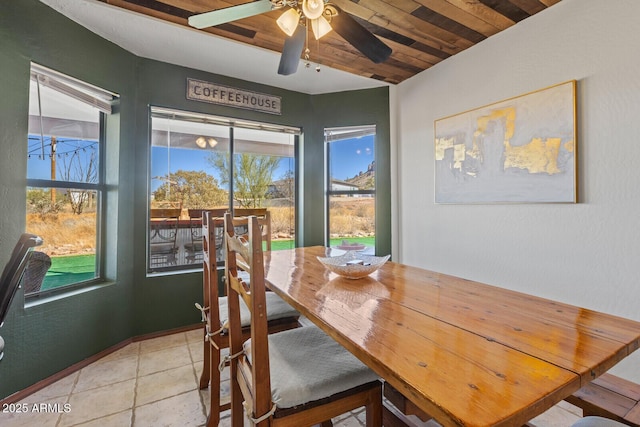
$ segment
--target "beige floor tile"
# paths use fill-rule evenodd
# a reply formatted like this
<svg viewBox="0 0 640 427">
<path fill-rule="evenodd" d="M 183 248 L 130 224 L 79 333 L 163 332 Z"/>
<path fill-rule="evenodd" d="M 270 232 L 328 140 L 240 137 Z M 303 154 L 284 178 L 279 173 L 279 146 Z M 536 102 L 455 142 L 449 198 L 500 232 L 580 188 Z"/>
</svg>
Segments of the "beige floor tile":
<svg viewBox="0 0 640 427">
<path fill-rule="evenodd" d="M 221 381 L 229 380 L 230 378 L 230 369 L 227 367 L 222 371 L 220 375 L 221 375 Z"/>
<path fill-rule="evenodd" d="M 530 421 L 528 424 L 534 427 L 566 427 L 570 426 L 577 421 L 580 417 L 560 406 L 556 405 L 544 413 Z"/>
<path fill-rule="evenodd" d="M 204 329 L 202 328 L 198 328 L 193 330 L 185 332 L 185 336 L 188 343 L 191 343 L 198 342 L 202 343 L 204 339 Z"/>
<path fill-rule="evenodd" d="M 0 427 L 61 427 L 72 426 L 93 427 L 202 426 L 206 421 L 209 403 L 209 389 L 197 390 L 202 367 L 202 331 L 198 329 L 160 338 L 130 344 L 117 351 L 33 394 L 22 401 L 27 411 L 21 414 L 0 413 Z M 529 423 L 536 427 L 569 427 L 581 416 L 581 410 L 565 402 L 561 402 Z M 364 425 L 364 411 L 360 409 L 350 414 L 334 418 L 335 427 L 360 427 Z M 62 404 L 69 403 L 70 413 L 33 412 L 33 404 L 42 404 Z M 229 394 L 229 368 L 221 373 L 221 395 Z M 229 410 L 221 414 L 220 427 L 230 427 Z M 416 425 L 427 427 L 439 427 L 437 422 L 420 423 L 415 417 Z M 245 418 L 245 427 L 250 425 Z"/>
<path fill-rule="evenodd" d="M 202 373 L 203 367 L 203 361 L 195 361 L 193 364 L 194 369 L 199 379 Z"/>
<path fill-rule="evenodd" d="M 200 390 L 201 395 L 204 406 L 207 414 L 209 413 L 210 407 L 210 393 L 209 388 L 205 390 Z M 221 382 L 220 392 L 221 400 L 230 395 L 230 383 L 228 380 Z"/>
<path fill-rule="evenodd" d="M 135 408 L 134 411 L 134 426 L 141 426 L 166 427 L 193 427 L 203 425 L 206 421 L 205 413 L 200 402 L 200 397 L 198 392 L 194 390 L 189 392 Z"/>
<path fill-rule="evenodd" d="M 363 424 L 354 416 L 350 416 L 348 417 L 340 420 L 334 421 L 334 427 L 361 427 L 365 424 Z"/>
<path fill-rule="evenodd" d="M 556 405 L 559 408 L 561 408 L 575 415 L 580 418 L 583 416 L 583 410 L 580 408 L 576 406 L 565 401 L 562 401 Z"/>
<path fill-rule="evenodd" d="M 131 409 L 119 413 L 97 419 L 89 422 L 75 425 L 78 427 L 132 427 L 133 410 Z"/>
<path fill-rule="evenodd" d="M 209 412 L 210 404 L 210 398 L 209 389 L 204 389 L 206 390 L 199 390 L 199 392 L 204 409 L 205 407 L 205 411 L 208 415 Z"/>
<path fill-rule="evenodd" d="M 139 359 L 138 375 L 141 376 L 147 375 L 152 373 L 183 366 L 188 364 L 191 365 L 191 360 L 187 346 L 183 345 L 184 346 L 165 348 L 159 351 L 147 352 L 141 352 Z"/>
<path fill-rule="evenodd" d="M 96 388 L 136 378 L 138 363 L 138 356 L 130 356 L 125 358 L 119 358 L 114 360 L 98 363 L 94 363 L 82 369 L 74 389 L 74 393 Z"/>
<path fill-rule="evenodd" d="M 184 332 L 174 334 L 156 338 L 145 340 L 140 342 L 140 352 L 141 354 L 149 352 L 152 352 L 178 346 L 185 346 L 187 343 L 186 337 Z"/>
<path fill-rule="evenodd" d="M 67 426 L 71 426 L 121 412 L 133 408 L 135 380 L 126 381 L 78 393 L 72 394 L 69 400 L 70 408 L 70 412 L 62 415 L 60 427 Z"/>
<path fill-rule="evenodd" d="M 139 378 L 136 390 L 136 398 L 135 405 L 140 406 L 172 396 L 184 393 L 190 391 L 197 390 L 198 384 L 196 380 L 195 374 L 191 365 L 185 365 L 185 366 L 155 373 L 145 376 Z"/>
<path fill-rule="evenodd" d="M 67 401 L 67 396 L 52 399 L 38 401 L 33 399 L 29 402 L 23 401 L 6 408 L 7 412 L 0 412 L 0 425 L 3 427 L 30 427 L 34 426 L 43 427 L 55 427 L 60 419 L 61 414 L 65 409 L 64 405 Z"/>
<path fill-rule="evenodd" d="M 221 381 L 220 388 L 220 394 L 222 398 L 230 396 L 231 392 L 230 387 L 230 381 L 228 380 L 224 381 Z"/>
<path fill-rule="evenodd" d="M 190 342 L 188 345 L 189 350 L 191 355 L 191 358 L 193 362 L 203 361 L 204 357 L 204 343 L 202 342 Z"/>
<path fill-rule="evenodd" d="M 79 375 L 79 371 L 71 374 L 40 390 L 24 399 L 23 402 L 42 402 L 53 398 L 65 396 L 66 397 L 71 394 L 76 381 Z"/>
<path fill-rule="evenodd" d="M 230 411 L 228 410 L 221 413 L 220 418 L 219 427 L 230 427 L 231 425 Z M 244 422 L 244 426 L 251 426 L 251 425 L 249 421 L 245 415 Z"/>
<path fill-rule="evenodd" d="M 130 344 L 129 344 L 122 348 L 98 360 L 96 363 L 100 363 L 114 360 L 134 356 L 138 356 L 140 347 L 140 342 L 135 342 Z"/>
</svg>

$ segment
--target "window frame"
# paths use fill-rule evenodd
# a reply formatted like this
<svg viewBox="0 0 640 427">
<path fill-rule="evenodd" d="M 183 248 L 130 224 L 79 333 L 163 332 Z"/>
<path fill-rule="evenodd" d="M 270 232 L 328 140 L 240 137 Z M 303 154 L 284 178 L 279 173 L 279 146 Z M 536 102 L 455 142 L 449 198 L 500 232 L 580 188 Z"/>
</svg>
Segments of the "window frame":
<svg viewBox="0 0 640 427">
<path fill-rule="evenodd" d="M 96 193 L 95 254 L 95 269 L 93 278 L 63 285 L 54 288 L 42 290 L 33 293 L 25 294 L 25 301 L 32 301 L 40 298 L 64 293 L 105 281 L 104 260 L 104 251 L 106 224 L 104 218 L 106 210 L 105 198 L 107 189 L 106 178 L 107 115 L 113 113 L 112 108 L 118 101 L 118 95 L 32 62 L 31 67 L 31 75 L 35 77 L 39 84 L 43 83 L 51 89 L 59 93 L 63 96 L 69 96 L 93 108 L 98 111 L 98 166 L 96 183 L 44 179 L 38 178 L 26 178 L 25 191 L 36 189 L 89 190 Z"/>
<path fill-rule="evenodd" d="M 229 142 L 229 148 L 226 153 L 229 157 L 229 168 L 230 174 L 228 182 L 229 186 L 227 204 L 232 214 L 236 207 L 233 198 L 235 182 L 234 183 L 235 156 L 243 153 L 235 151 L 235 144 L 236 140 L 235 133 L 236 129 L 272 132 L 293 135 L 294 183 L 294 212 L 293 225 L 298 229 L 299 201 L 300 152 L 299 148 L 302 132 L 302 128 L 292 126 L 227 117 L 213 114 L 188 111 L 171 108 L 150 105 L 148 110 L 149 124 L 149 146 L 147 182 L 146 239 L 145 245 L 146 251 L 145 263 L 146 267 L 146 276 L 151 277 L 176 274 L 186 274 L 201 270 L 201 266 L 192 266 L 188 264 L 179 265 L 175 267 L 164 267 L 152 269 L 151 265 L 150 248 L 151 197 L 152 163 L 153 131 L 153 118 L 174 119 L 218 126 L 227 127 Z M 296 231 L 294 239 L 294 246 L 298 246 L 300 233 Z"/>
<path fill-rule="evenodd" d="M 374 123 L 374 125 L 347 126 L 337 127 L 328 127 L 324 129 L 325 157 L 325 234 L 325 246 L 330 247 L 331 237 L 330 221 L 331 201 L 331 196 L 372 196 L 374 199 L 374 206 L 377 206 L 375 202 L 377 198 L 377 173 L 376 176 L 376 183 L 373 190 L 332 190 L 331 162 L 331 143 L 342 140 L 366 136 L 373 135 L 374 139 L 373 143 L 374 149 L 374 161 L 377 166 L 377 158 L 378 154 L 376 149 L 377 127 Z M 335 131 L 343 131 L 349 137 L 334 137 L 330 135 Z M 377 226 L 375 231 L 377 235 Z"/>
</svg>

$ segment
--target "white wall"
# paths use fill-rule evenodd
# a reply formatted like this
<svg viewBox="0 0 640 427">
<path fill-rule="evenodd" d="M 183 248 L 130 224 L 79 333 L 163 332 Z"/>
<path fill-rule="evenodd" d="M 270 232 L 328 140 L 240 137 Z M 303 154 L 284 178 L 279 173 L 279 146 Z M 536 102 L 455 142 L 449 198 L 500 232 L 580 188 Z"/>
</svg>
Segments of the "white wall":
<svg viewBox="0 0 640 427">
<path fill-rule="evenodd" d="M 638 34 L 640 0 L 564 0 L 552 7 L 400 84 L 397 89 L 397 209 L 394 213 L 399 234 L 395 259 L 405 263 L 634 319 L 640 320 L 640 70 L 640 38 Z M 579 204 L 453 205 L 434 205 L 434 120 L 573 79 L 577 80 Z M 614 373 L 640 382 L 640 350 L 613 369 Z"/>
</svg>

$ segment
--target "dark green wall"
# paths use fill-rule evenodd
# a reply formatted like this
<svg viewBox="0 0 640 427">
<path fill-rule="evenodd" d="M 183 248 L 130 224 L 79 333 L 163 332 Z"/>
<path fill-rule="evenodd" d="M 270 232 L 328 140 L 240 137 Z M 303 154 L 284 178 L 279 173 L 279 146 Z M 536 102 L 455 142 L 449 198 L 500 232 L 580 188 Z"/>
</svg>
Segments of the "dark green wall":
<svg viewBox="0 0 640 427">
<path fill-rule="evenodd" d="M 0 265 L 4 265 L 16 240 L 25 229 L 27 128 L 30 60 L 104 88 L 122 94 L 120 113 L 112 118 L 110 126 L 119 120 L 120 133 L 113 136 L 106 155 L 110 168 L 107 175 L 109 207 L 106 228 L 108 238 L 105 253 L 108 283 L 54 300 L 37 302 L 25 308 L 22 291 L 17 294 L 8 317 L 0 332 L 6 343 L 4 359 L 0 363 L 0 398 L 13 393 L 132 336 L 134 332 L 134 311 L 132 246 L 133 224 L 125 219 L 133 217 L 133 188 L 118 184 L 129 181 L 134 161 L 127 146 L 135 129 L 134 110 L 136 57 L 89 32 L 35 0 L 5 2 L 0 12 L 0 144 L 3 154 L 0 158 L 0 194 L 2 218 L 0 222 Z"/>
<path fill-rule="evenodd" d="M 29 67 L 31 60 L 121 95 L 119 112 L 109 118 L 110 137 L 107 156 L 107 234 L 105 256 L 107 284 L 24 305 L 24 296 L 19 292 L 0 335 L 6 340 L 5 358 L 0 362 L 0 398 L 5 397 L 117 343 L 135 336 L 197 323 L 200 316 L 193 303 L 201 300 L 201 273 L 193 273 L 147 277 L 145 265 L 149 144 L 149 125 L 148 110 L 150 105 L 301 127 L 304 132 L 301 142 L 301 178 L 303 195 L 298 226 L 299 243 L 303 245 L 323 244 L 324 127 L 377 124 L 377 238 L 379 252 L 390 253 L 389 97 L 387 88 L 313 96 L 180 67 L 137 57 L 102 39 L 35 0 L 10 1 L 0 9 L 0 142 L 3 154 L 0 158 L 0 265 L 4 265 L 16 240 L 25 227 L 25 201 Z M 282 115 L 278 116 L 190 101 L 186 97 L 186 77 L 282 96 Z"/>
<path fill-rule="evenodd" d="M 387 88 L 381 88 L 370 90 L 327 94 L 314 96 L 312 100 L 312 108 L 316 117 L 322 118 L 313 124 L 314 136 L 319 132 L 323 132 L 324 127 L 337 127 L 357 125 L 376 125 L 375 155 L 376 165 L 376 254 L 381 255 L 391 254 L 391 187 L 389 99 L 389 92 Z M 324 153 L 317 151 L 318 147 L 314 146 L 312 154 L 305 159 L 309 168 L 315 169 L 319 167 L 316 159 L 324 157 Z M 313 180 L 305 190 L 310 194 L 322 194 L 324 190 L 324 183 Z M 314 234 L 309 244 L 315 244 L 323 235 L 324 231 L 323 227 L 315 227 L 309 231 Z M 314 212 L 319 206 L 311 206 L 309 212 Z M 314 203 L 313 199 L 305 202 Z"/>
</svg>

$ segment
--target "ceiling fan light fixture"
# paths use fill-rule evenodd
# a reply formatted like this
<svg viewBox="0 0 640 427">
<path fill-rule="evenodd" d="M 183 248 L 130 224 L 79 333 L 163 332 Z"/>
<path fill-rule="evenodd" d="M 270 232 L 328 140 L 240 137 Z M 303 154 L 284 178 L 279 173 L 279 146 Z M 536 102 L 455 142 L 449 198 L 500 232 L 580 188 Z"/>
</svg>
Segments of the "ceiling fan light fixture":
<svg viewBox="0 0 640 427">
<path fill-rule="evenodd" d="M 324 9 L 324 0 L 302 0 L 302 10 L 305 17 L 311 20 L 314 20 L 322 16 Z"/>
<path fill-rule="evenodd" d="M 203 149 L 207 146 L 207 142 L 205 138 L 201 136 L 202 137 L 198 137 L 195 141 L 195 143 L 199 148 Z"/>
<path fill-rule="evenodd" d="M 299 23 L 300 17 L 299 13 L 296 9 L 290 8 L 279 17 L 276 22 L 282 31 L 290 37 L 293 35 Z"/>
<path fill-rule="evenodd" d="M 211 148 L 213 148 L 219 143 L 216 139 L 212 137 L 206 138 L 203 136 L 199 136 L 195 141 L 196 146 L 197 146 L 202 149 L 206 149 L 207 145 Z"/>
<path fill-rule="evenodd" d="M 320 16 L 320 17 L 311 21 L 312 30 L 316 40 L 318 40 L 332 30 L 332 28 L 330 24 L 324 16 Z"/>
</svg>

